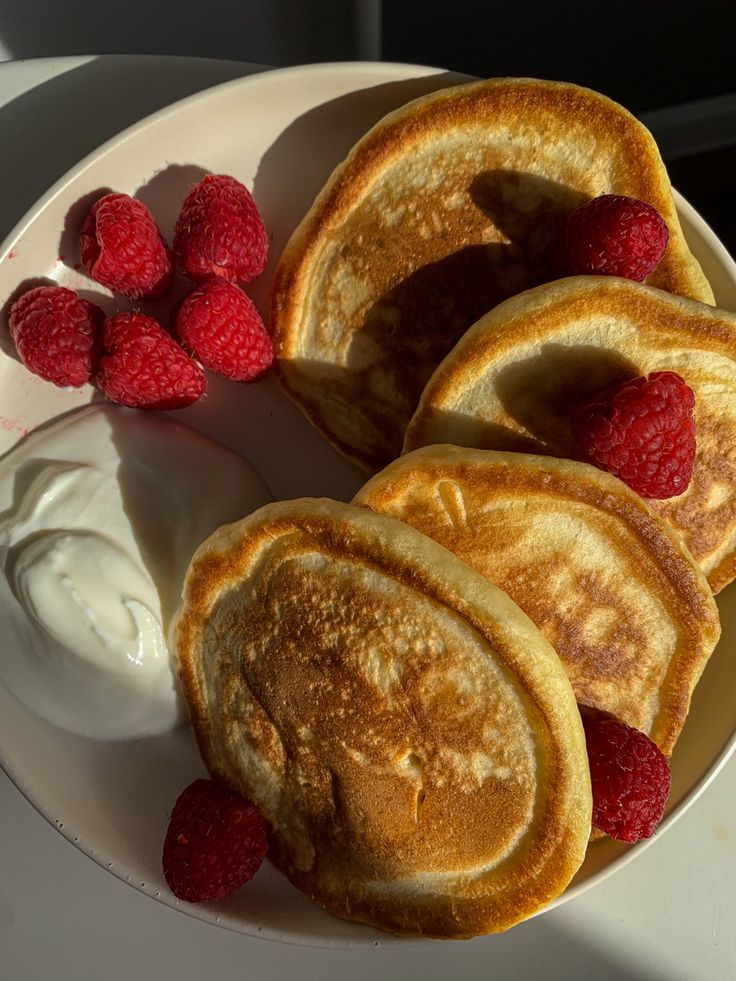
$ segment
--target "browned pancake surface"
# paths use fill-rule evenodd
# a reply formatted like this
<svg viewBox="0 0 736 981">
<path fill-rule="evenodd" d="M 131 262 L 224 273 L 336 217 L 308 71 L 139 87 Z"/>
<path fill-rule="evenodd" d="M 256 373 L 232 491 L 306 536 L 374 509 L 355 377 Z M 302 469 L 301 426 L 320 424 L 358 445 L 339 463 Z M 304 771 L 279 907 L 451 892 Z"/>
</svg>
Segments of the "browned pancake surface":
<svg viewBox="0 0 736 981">
<path fill-rule="evenodd" d="M 697 456 L 690 486 L 683 495 L 664 501 L 650 501 L 652 508 L 679 532 L 716 593 L 736 576 L 736 315 L 635 283 L 612 277 L 574 277 L 540 287 L 504 303 L 473 326 L 433 374 L 405 434 L 405 449 L 439 443 L 547 454 L 574 459 L 579 454 L 570 429 L 570 410 L 583 398 L 612 384 L 654 371 L 678 371 L 695 393 Z"/>
<path fill-rule="evenodd" d="M 648 201 L 663 214 L 672 234 L 668 251 L 649 282 L 675 293 L 711 302 L 713 294 L 683 240 L 666 173 L 651 136 L 635 118 L 609 99 L 575 85 L 514 79 L 500 79 L 453 88 L 419 100 L 381 121 L 357 146 L 333 176 L 285 250 L 273 286 L 271 319 L 280 381 L 312 420 L 338 448 L 370 470 L 398 456 L 403 430 L 432 371 L 468 327 L 484 313 L 509 296 L 566 274 L 560 234 L 566 215 L 585 200 L 603 193 L 624 193 Z"/>
<path fill-rule="evenodd" d="M 707 581 L 678 537 L 625 484 L 587 464 L 523 454 L 464 449 L 452 446 L 429 446 L 402 457 L 372 479 L 355 497 L 355 502 L 401 519 L 434 538 L 508 593 L 540 628 L 562 659 L 579 703 L 611 714 L 646 733 L 669 755 L 686 718 L 693 688 L 720 634 L 719 618 Z"/>
<path fill-rule="evenodd" d="M 256 802 L 275 828 L 270 856 L 292 881 L 332 912 L 401 933 L 459 937 L 504 928 L 529 915 L 563 889 L 582 860 L 590 827 L 590 789 L 582 727 L 571 687 L 557 656 L 528 618 L 504 594 L 438 544 L 400 522 L 355 506 L 302 500 L 277 504 L 217 533 L 194 555 L 176 642 L 183 683 L 203 757 L 212 774 Z"/>
</svg>

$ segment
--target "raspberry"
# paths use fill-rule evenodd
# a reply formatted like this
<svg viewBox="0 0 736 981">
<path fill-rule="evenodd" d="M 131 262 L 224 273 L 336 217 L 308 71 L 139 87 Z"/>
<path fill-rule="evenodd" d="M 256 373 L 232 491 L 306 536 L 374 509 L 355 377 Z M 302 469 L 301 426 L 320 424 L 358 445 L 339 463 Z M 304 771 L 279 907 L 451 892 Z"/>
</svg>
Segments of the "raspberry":
<svg viewBox="0 0 736 981">
<path fill-rule="evenodd" d="M 183 270 L 192 280 L 199 281 L 215 274 L 233 282 L 249 282 L 262 272 L 267 261 L 268 237 L 261 216 L 247 188 L 233 177 L 222 175 L 208 175 L 191 189 L 184 201 L 174 231 L 174 250 Z"/>
<path fill-rule="evenodd" d="M 641 282 L 657 267 L 665 252 L 669 237 L 667 225 L 655 208 L 634 198 L 609 194 L 595 198 L 578 208 L 569 215 L 566 228 L 566 248 L 571 271 L 576 274 L 614 275 Z"/>
<path fill-rule="evenodd" d="M 166 880 L 173 893 L 180 899 L 192 902 L 206 902 L 225 898 L 254 876 L 266 855 L 268 824 L 253 804 L 208 780 L 199 779 L 184 790 L 177 800 L 172 812 L 163 848 L 163 868 Z"/>
<path fill-rule="evenodd" d="M 113 291 L 132 298 L 153 298 L 165 292 L 171 284 L 174 272 L 173 258 L 150 211 L 143 203 L 124 194 L 110 193 L 99 199 L 93 206 L 84 222 L 79 241 L 81 260 L 92 279 Z"/>
<path fill-rule="evenodd" d="M 103 343 L 105 352 L 99 363 L 94 381 L 110 400 L 127 406 L 151 409 L 172 409 L 181 408 L 194 402 L 203 394 L 205 383 L 202 369 L 153 318 L 138 313 L 121 313 L 107 320 L 103 326 Z"/>
<path fill-rule="evenodd" d="M 616 839 L 633 843 L 651 836 L 662 818 L 671 783 L 671 775 L 667 758 L 645 734 L 621 722 L 608 719 L 598 719 L 584 722 L 593 794 L 593 826 Z"/>
<path fill-rule="evenodd" d="M 89 382 L 99 348 L 99 329 L 104 319 L 104 312 L 92 303 L 80 298 L 71 290 L 56 286 L 40 286 L 26 292 L 12 304 L 9 319 L 10 333 L 22 362 L 29 370 L 46 380 L 63 387 L 77 387 Z"/>
<path fill-rule="evenodd" d="M 252 381 L 263 375 L 273 361 L 273 347 L 256 307 L 241 289 L 225 280 L 213 277 L 194 289 L 184 300 L 177 311 L 176 329 L 181 342 L 195 354 L 205 367 L 236 381 Z"/>
<path fill-rule="evenodd" d="M 589 460 L 600 468 L 614 474 L 642 497 L 664 499 L 680 495 L 687 489 L 692 473 L 696 452 L 695 422 L 693 417 L 694 393 L 678 374 L 666 371 L 651 373 L 648 378 L 639 377 L 604 390 L 586 399 L 573 410 L 571 423 L 574 437 Z"/>
</svg>

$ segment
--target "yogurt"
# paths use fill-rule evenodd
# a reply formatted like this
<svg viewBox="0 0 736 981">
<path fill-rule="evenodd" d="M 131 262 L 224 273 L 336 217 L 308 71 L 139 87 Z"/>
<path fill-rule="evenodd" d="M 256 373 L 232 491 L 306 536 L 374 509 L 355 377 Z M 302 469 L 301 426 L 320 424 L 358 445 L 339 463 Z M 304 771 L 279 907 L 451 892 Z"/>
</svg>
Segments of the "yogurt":
<svg viewBox="0 0 736 981">
<path fill-rule="evenodd" d="M 86 736 L 104 739 L 121 739 L 155 735 L 175 727 L 186 713 L 178 690 L 171 639 L 186 569 L 196 547 L 220 525 L 239 519 L 272 499 L 264 483 L 244 459 L 194 430 L 167 417 L 101 403 L 86 407 L 34 432 L 0 460 L 0 679 L 30 708 L 57 725 Z"/>
</svg>

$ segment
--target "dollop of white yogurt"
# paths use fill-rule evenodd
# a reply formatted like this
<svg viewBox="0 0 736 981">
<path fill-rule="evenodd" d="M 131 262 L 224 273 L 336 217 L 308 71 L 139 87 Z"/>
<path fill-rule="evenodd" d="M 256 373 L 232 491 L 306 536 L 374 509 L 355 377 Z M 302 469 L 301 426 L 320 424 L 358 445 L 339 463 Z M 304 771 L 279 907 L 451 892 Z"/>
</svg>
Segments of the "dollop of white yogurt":
<svg viewBox="0 0 736 981">
<path fill-rule="evenodd" d="M 0 460 L 0 626 L 4 640 L 0 652 L 0 678 L 25 704 L 56 725 L 93 738 L 116 739 L 155 735 L 175 727 L 185 716 L 177 681 L 171 640 L 185 573 L 194 550 L 219 526 L 239 519 L 272 499 L 263 481 L 243 458 L 194 430 L 169 418 L 102 403 L 86 407 L 34 432 Z"/>
</svg>

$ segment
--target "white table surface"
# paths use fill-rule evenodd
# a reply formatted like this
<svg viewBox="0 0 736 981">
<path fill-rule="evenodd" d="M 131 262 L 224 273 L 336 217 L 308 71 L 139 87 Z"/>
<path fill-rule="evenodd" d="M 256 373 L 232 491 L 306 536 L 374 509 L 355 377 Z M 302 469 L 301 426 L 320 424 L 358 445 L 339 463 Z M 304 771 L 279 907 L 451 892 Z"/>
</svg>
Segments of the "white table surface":
<svg viewBox="0 0 736 981">
<path fill-rule="evenodd" d="M 238 935 L 195 920 L 144 897 L 81 854 L 40 817 L 5 775 L 0 773 L 0 977 L 5 981 L 98 981 L 297 979 L 422 978 L 426 981 L 476 979 L 555 979 L 719 981 L 736 977 L 736 760 L 734 756 L 707 790 L 665 836 L 626 867 L 574 901 L 499 936 L 454 943 L 432 943 L 366 951 L 342 951 L 299 948 Z M 95 59 L 65 58 L 0 64 L 0 240 L 49 185 L 88 152 L 132 122 L 180 97 L 255 70 L 247 64 L 189 59 L 107 56 Z"/>
</svg>

